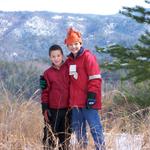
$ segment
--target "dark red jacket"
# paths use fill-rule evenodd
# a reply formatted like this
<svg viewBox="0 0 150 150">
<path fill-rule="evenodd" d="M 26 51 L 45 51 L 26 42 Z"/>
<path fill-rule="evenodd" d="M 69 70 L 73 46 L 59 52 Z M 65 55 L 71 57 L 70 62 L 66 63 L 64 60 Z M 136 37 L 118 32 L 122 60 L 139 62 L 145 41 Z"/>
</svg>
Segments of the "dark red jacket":
<svg viewBox="0 0 150 150">
<path fill-rule="evenodd" d="M 59 109 L 60 108 L 68 108 L 69 106 L 69 76 L 68 67 L 65 62 L 60 68 L 59 70 L 52 66 L 44 72 L 44 78 L 46 79 L 48 86 L 46 89 L 42 90 L 41 97 L 41 102 L 44 103 L 48 104 L 49 108 Z"/>
<path fill-rule="evenodd" d="M 76 71 L 78 75 L 77 79 L 75 79 L 74 75 L 70 75 L 70 107 L 77 107 L 82 108 L 86 107 L 87 98 L 87 94 L 88 92 L 92 92 L 96 94 L 96 102 L 93 106 L 93 108 L 98 109 L 102 108 L 101 107 L 101 84 L 102 80 L 101 78 L 99 66 L 96 60 L 96 58 L 89 50 L 85 50 L 81 48 L 77 57 L 75 58 L 74 59 L 72 55 L 69 55 L 68 59 L 66 61 L 70 68 L 70 65 L 76 65 Z"/>
</svg>

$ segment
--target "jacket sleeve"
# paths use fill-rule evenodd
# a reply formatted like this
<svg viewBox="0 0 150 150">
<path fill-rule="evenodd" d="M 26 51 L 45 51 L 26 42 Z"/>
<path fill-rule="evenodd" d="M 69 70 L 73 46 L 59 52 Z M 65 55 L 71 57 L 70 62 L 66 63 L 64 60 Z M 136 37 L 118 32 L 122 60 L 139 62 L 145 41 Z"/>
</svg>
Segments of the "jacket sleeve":
<svg viewBox="0 0 150 150">
<path fill-rule="evenodd" d="M 48 108 L 48 104 L 49 94 L 50 84 L 48 78 L 48 76 L 46 72 L 44 72 L 44 77 L 47 83 L 47 88 L 41 91 L 41 103 L 45 105 L 47 105 Z"/>
<path fill-rule="evenodd" d="M 91 93 L 95 93 L 96 95 L 99 94 L 101 95 L 101 85 L 102 81 L 100 71 L 99 65 L 97 61 L 95 56 L 89 52 L 86 54 L 85 63 L 86 70 L 88 77 L 88 94 L 89 92 Z"/>
</svg>

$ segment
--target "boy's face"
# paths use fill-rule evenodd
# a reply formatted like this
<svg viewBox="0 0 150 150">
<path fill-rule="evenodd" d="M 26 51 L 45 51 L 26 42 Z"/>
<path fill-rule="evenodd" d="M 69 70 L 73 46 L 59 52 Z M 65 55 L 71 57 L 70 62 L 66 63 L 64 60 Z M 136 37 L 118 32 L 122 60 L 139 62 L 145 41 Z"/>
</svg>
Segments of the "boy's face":
<svg viewBox="0 0 150 150">
<path fill-rule="evenodd" d="M 75 43 L 67 45 L 68 48 L 71 53 L 75 56 L 76 56 L 82 45 L 80 42 L 75 42 Z"/>
<path fill-rule="evenodd" d="M 51 51 L 50 55 L 50 59 L 53 64 L 57 67 L 60 67 L 62 63 L 63 59 L 63 55 L 59 49 L 57 49 L 59 50 Z"/>
</svg>

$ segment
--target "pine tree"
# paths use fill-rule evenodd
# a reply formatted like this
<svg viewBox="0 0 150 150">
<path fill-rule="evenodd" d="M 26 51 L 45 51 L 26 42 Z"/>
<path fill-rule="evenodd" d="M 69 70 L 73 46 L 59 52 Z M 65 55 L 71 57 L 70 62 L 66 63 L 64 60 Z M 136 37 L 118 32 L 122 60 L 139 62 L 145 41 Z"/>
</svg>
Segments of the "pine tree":
<svg viewBox="0 0 150 150">
<path fill-rule="evenodd" d="M 150 31 L 146 30 L 144 34 L 140 36 L 139 40 L 137 44 L 130 47 L 125 47 L 121 45 L 117 44 L 103 48 L 97 48 L 97 51 L 101 53 L 105 53 L 110 55 L 113 59 L 113 61 L 111 62 L 107 62 L 107 64 L 102 64 L 101 66 L 106 68 L 110 70 L 118 70 L 122 69 L 127 70 L 127 73 L 125 77 L 122 78 L 125 79 L 133 79 L 135 83 L 138 83 L 144 81 L 150 80 Z M 137 6 L 132 8 L 128 7 L 123 7 L 123 9 L 120 13 L 135 20 L 139 23 L 144 24 L 148 26 L 150 23 L 150 10 L 142 7 L 141 6 Z M 146 0 L 145 3 L 150 4 L 150 1 Z"/>
</svg>

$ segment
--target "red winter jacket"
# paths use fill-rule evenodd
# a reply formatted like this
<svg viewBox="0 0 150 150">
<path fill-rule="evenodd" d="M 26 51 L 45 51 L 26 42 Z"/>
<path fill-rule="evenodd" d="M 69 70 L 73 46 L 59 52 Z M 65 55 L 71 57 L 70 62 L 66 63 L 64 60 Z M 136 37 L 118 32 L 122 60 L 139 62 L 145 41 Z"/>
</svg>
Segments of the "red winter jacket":
<svg viewBox="0 0 150 150">
<path fill-rule="evenodd" d="M 68 108 L 69 106 L 69 76 L 68 67 L 66 63 L 62 64 L 62 65 L 59 70 L 52 66 L 44 72 L 44 77 L 46 80 L 48 85 L 46 89 L 42 90 L 41 97 L 41 102 L 47 104 L 48 104 L 49 108 L 59 109 L 62 108 Z"/>
<path fill-rule="evenodd" d="M 101 78 L 99 66 L 96 60 L 96 57 L 88 50 L 81 48 L 81 49 L 78 54 L 80 54 L 75 58 L 71 55 L 71 53 L 66 61 L 68 64 L 70 69 L 71 64 L 72 65 L 76 65 L 76 71 L 78 75 L 70 75 L 70 107 L 77 107 L 82 108 L 86 107 L 87 97 L 87 93 L 90 92 L 95 93 L 96 95 L 96 103 L 91 107 L 97 109 L 101 109 L 101 84 L 102 80 Z"/>
</svg>

